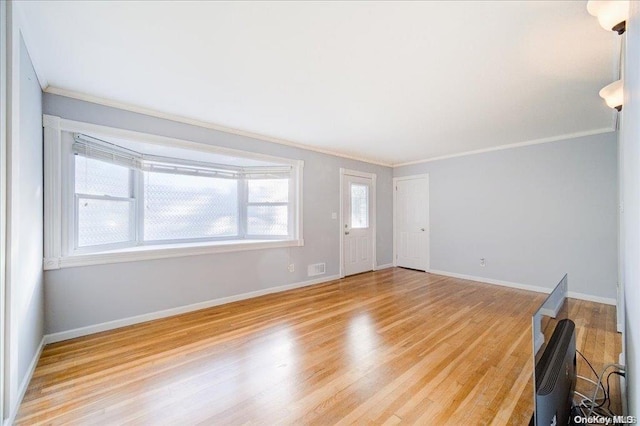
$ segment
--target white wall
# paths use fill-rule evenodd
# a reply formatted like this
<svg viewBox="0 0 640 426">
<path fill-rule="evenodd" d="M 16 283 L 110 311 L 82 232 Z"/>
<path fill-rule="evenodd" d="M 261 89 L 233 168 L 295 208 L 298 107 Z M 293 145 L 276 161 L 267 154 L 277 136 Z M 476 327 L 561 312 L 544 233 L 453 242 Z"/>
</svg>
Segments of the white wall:
<svg viewBox="0 0 640 426">
<path fill-rule="evenodd" d="M 622 280 L 625 292 L 625 361 L 627 365 L 627 385 L 628 411 L 630 415 L 640 416 L 640 247 L 640 82 L 640 2 L 630 2 L 630 18 L 627 22 L 625 63 L 624 72 L 625 98 L 623 109 L 623 117 L 620 134 L 620 143 L 622 162 L 622 183 L 621 190 L 623 202 L 623 208 L 621 229 L 622 249 L 621 257 L 622 263 Z"/>
<path fill-rule="evenodd" d="M 609 301 L 615 300 L 617 276 L 617 135 L 611 133 L 400 167 L 392 170 L 395 177 L 429 172 L 431 200 L 431 269 L 540 287 L 552 288 L 565 273 L 569 273 L 570 291 Z M 46 333 L 56 333 L 162 310 L 308 280 L 305 267 L 311 263 L 326 262 L 328 276 L 338 274 L 338 222 L 330 218 L 332 212 L 339 212 L 339 167 L 378 173 L 378 224 L 377 261 L 379 265 L 392 263 L 391 169 L 179 123 L 45 93 L 43 112 L 65 118 L 279 156 L 305 160 L 304 223 L 305 247 L 255 251 L 71 268 L 46 272 Z M 294 274 L 289 273 L 286 266 L 291 262 L 297 266 Z M 479 267 L 479 257 L 487 258 L 487 267 Z"/>
<path fill-rule="evenodd" d="M 5 418 L 15 415 L 16 408 L 28 383 L 34 363 L 37 359 L 43 336 L 44 318 L 44 295 L 42 266 L 43 248 L 43 198 L 42 91 L 21 34 L 18 16 L 13 4 L 9 2 L 9 69 L 8 114 L 7 173 L 8 177 L 7 212 L 7 275 L 6 279 L 7 315 L 7 337 L 5 357 Z"/>
<path fill-rule="evenodd" d="M 569 276 L 569 291 L 614 301 L 616 297 L 617 269 L 617 144 L 615 132 L 560 141 L 466 156 L 395 168 L 394 177 L 429 173 L 430 193 L 431 269 L 489 279 L 552 289 L 566 272 Z M 480 267 L 480 258 L 486 258 L 486 267 Z"/>
<path fill-rule="evenodd" d="M 25 45 L 21 39 L 20 60 L 20 134 L 18 156 L 18 170 L 13 169 L 13 175 L 18 177 L 17 182 L 13 181 L 12 186 L 16 191 L 18 206 L 14 211 L 19 218 L 11 220 L 19 227 L 12 241 L 13 248 L 18 254 L 17 262 L 14 266 L 12 284 L 19 292 L 16 302 L 18 307 L 18 321 L 20 333 L 19 348 L 19 377 L 25 377 L 29 367 L 39 347 L 43 333 L 43 273 L 42 269 L 43 249 L 43 170 L 42 117 L 42 92 Z"/>
<path fill-rule="evenodd" d="M 47 271 L 45 275 L 46 289 L 46 333 L 55 333 L 206 301 L 302 282 L 320 277 L 307 277 L 307 266 L 313 263 L 326 262 L 326 276 L 339 275 L 339 221 L 331 218 L 333 212 L 339 213 L 339 171 L 341 167 L 377 174 L 377 265 L 391 264 L 392 260 L 392 168 L 360 162 L 157 118 L 50 94 L 44 94 L 44 113 L 69 119 L 277 156 L 304 160 L 304 188 L 303 199 L 304 247 L 260 250 L 70 268 Z M 288 263 L 295 263 L 295 273 L 287 272 Z"/>
</svg>

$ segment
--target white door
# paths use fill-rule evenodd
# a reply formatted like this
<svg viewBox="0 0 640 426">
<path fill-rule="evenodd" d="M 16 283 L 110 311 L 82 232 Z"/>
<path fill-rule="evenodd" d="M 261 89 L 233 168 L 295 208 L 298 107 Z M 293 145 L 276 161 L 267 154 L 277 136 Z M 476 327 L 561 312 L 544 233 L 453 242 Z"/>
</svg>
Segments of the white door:
<svg viewBox="0 0 640 426">
<path fill-rule="evenodd" d="M 428 269 L 429 251 L 429 209 L 428 176 L 422 176 L 414 178 L 397 179 L 395 190 L 395 224 L 396 266 L 405 267 L 424 271 Z"/>
<path fill-rule="evenodd" d="M 372 217 L 373 201 L 373 187 L 371 178 L 345 175 L 343 181 L 343 230 L 344 234 L 343 241 L 343 259 L 345 276 L 366 272 L 374 269 L 373 256 L 373 246 L 374 242 Z"/>
</svg>

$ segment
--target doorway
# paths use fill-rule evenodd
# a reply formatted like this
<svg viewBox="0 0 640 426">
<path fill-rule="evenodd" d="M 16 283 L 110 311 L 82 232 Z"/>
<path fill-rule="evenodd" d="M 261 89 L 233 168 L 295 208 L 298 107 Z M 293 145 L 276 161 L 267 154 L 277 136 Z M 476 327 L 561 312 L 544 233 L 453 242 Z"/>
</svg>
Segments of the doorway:
<svg viewBox="0 0 640 426">
<path fill-rule="evenodd" d="M 341 249 L 341 277 L 347 276 L 374 270 L 375 266 L 376 217 L 375 210 L 376 178 L 375 174 L 361 172 L 350 170 L 340 169 L 341 193 L 340 245 Z"/>
<path fill-rule="evenodd" d="M 429 270 L 429 178 L 427 174 L 407 177 L 394 178 L 394 266 L 404 267 L 424 271 Z"/>
</svg>

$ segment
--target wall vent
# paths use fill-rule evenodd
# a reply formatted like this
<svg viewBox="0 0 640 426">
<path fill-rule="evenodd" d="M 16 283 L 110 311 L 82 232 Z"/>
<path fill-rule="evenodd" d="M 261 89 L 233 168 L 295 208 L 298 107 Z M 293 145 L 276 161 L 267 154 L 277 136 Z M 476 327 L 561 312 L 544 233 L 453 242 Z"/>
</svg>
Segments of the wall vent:
<svg viewBox="0 0 640 426">
<path fill-rule="evenodd" d="M 308 265 L 308 276 L 312 276 L 321 275 L 326 273 L 326 264 L 324 263 L 316 263 L 318 264 L 314 264 Z"/>
</svg>

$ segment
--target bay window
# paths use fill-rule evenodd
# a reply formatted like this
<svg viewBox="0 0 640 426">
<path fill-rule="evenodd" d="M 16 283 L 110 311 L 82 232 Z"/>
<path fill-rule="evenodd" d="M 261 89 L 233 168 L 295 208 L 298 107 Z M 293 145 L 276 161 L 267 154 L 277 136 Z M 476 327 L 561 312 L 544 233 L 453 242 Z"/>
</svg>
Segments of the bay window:
<svg viewBox="0 0 640 426">
<path fill-rule="evenodd" d="M 48 132 L 45 119 L 45 169 L 48 174 L 60 174 L 48 188 L 59 196 L 47 197 L 45 218 L 54 219 L 51 213 L 59 208 L 61 215 L 58 224 L 46 219 L 45 268 L 61 267 L 159 257 L 176 256 L 209 252 L 301 245 L 300 191 L 302 162 L 233 151 L 182 141 L 174 146 L 163 138 L 147 135 L 139 141 L 133 133 L 128 138 L 103 136 L 100 132 L 93 133 L 72 131 L 61 128 Z M 71 130 L 74 122 L 63 120 Z"/>
</svg>

